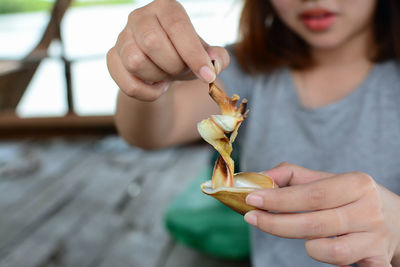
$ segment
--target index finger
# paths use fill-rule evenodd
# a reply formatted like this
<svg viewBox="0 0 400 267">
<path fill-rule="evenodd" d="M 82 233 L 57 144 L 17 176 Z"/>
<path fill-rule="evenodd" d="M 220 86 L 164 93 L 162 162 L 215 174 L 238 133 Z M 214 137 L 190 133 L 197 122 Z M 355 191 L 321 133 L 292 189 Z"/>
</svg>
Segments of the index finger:
<svg viewBox="0 0 400 267">
<path fill-rule="evenodd" d="M 275 167 L 267 171 L 261 172 L 264 174 L 273 178 L 275 182 L 280 186 L 278 187 L 284 187 L 290 185 L 294 185 L 308 183 L 320 179 L 329 177 L 335 174 L 325 172 L 312 170 L 293 164 L 286 162 L 282 162 Z"/>
<path fill-rule="evenodd" d="M 176 50 L 190 70 L 201 79 L 209 83 L 214 81 L 216 78 L 215 70 L 208 54 L 193 26 L 186 12 L 180 3 L 173 1 L 165 1 L 166 4 L 163 8 L 163 12 L 158 12 L 157 16 L 161 25 L 167 34 L 174 46 Z"/>
<path fill-rule="evenodd" d="M 247 204 L 264 210 L 284 212 L 294 212 L 318 210 L 340 207 L 353 202 L 361 198 L 364 194 L 370 190 L 373 185 L 372 178 L 363 173 L 354 172 L 337 175 L 315 181 L 310 183 L 274 189 L 263 189 L 255 191 L 249 195 L 246 199 Z"/>
</svg>

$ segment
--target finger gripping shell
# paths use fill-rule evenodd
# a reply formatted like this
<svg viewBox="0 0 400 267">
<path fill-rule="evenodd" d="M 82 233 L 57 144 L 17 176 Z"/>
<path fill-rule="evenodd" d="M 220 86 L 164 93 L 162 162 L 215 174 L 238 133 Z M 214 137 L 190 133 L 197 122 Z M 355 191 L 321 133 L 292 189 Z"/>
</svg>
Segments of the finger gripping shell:
<svg viewBox="0 0 400 267">
<path fill-rule="evenodd" d="M 246 196 L 255 190 L 266 188 L 275 188 L 279 187 L 276 185 L 271 177 L 257 173 L 251 172 L 242 172 L 234 175 L 234 187 L 219 187 L 214 190 L 211 183 L 211 179 L 201 184 L 201 188 L 202 192 L 213 197 L 229 207 L 233 210 L 243 215 L 249 211 L 257 208 L 250 206 L 246 204 Z"/>
</svg>

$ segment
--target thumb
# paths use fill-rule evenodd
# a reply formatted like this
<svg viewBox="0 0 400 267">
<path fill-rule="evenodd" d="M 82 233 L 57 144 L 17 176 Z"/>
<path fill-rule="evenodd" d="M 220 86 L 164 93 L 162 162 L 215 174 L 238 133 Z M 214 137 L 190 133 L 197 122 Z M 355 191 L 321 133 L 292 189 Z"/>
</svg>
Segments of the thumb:
<svg viewBox="0 0 400 267">
<path fill-rule="evenodd" d="M 210 58 L 214 65 L 214 70 L 216 75 L 217 75 L 223 71 L 229 65 L 230 59 L 229 54 L 225 48 L 217 46 L 209 46 L 204 42 L 202 42 L 203 45 Z M 187 68 L 188 69 L 184 72 L 180 74 L 173 77 L 174 79 L 181 80 L 191 80 L 196 78 L 196 76 L 191 70 Z"/>
<path fill-rule="evenodd" d="M 229 65 L 230 59 L 229 55 L 226 49 L 222 47 L 216 46 L 207 46 L 206 50 L 211 60 L 212 60 L 214 64 L 214 68 L 217 75 L 223 71 Z"/>
<path fill-rule="evenodd" d="M 211 46 L 205 41 L 200 37 L 199 37 L 202 44 L 209 56 L 214 65 L 214 69 L 216 74 L 217 75 L 223 71 L 229 65 L 230 61 L 230 59 L 229 54 L 225 48 L 218 46 Z"/>
<path fill-rule="evenodd" d="M 272 177 L 275 182 L 281 187 L 287 186 L 307 183 L 324 178 L 330 177 L 334 175 L 330 173 L 312 170 L 296 165 L 285 162 L 279 164 L 275 167 L 267 171 L 261 173 Z"/>
</svg>

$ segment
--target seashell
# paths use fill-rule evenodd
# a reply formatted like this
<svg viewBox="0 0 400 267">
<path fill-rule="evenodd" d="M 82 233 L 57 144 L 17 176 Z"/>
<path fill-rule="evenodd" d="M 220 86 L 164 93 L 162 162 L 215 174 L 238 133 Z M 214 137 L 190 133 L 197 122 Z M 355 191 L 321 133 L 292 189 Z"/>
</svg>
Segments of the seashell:
<svg viewBox="0 0 400 267">
<path fill-rule="evenodd" d="M 248 194 L 257 189 L 270 188 L 275 188 L 279 187 L 276 185 L 271 177 L 259 173 L 249 172 L 242 172 L 240 173 L 236 173 L 233 177 L 234 184 L 233 187 L 219 187 L 214 189 L 211 182 L 213 181 L 209 180 L 201 184 L 201 188 L 202 192 L 213 197 L 229 207 L 235 211 L 243 215 L 249 211 L 257 208 L 250 206 L 246 204 L 246 198 Z"/>
</svg>

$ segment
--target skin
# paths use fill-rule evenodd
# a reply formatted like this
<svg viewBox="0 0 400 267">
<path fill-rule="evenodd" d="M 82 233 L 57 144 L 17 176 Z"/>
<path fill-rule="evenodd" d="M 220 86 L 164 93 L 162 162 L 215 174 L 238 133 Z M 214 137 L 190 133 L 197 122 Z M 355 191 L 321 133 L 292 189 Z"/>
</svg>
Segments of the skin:
<svg viewBox="0 0 400 267">
<path fill-rule="evenodd" d="M 314 171 L 298 166 L 287 163 L 282 163 L 276 167 L 263 173 L 272 177 L 281 188 L 259 190 L 249 195 L 245 202 L 262 210 L 248 212 L 245 216 L 245 220 L 265 232 L 282 237 L 289 238 L 305 239 L 305 248 L 309 256 L 319 261 L 341 266 L 356 263 L 361 267 L 380 266 L 400 266 L 400 197 L 375 182 L 373 178 L 364 173 L 358 172 L 335 174 Z M 293 213 L 300 211 L 311 211 L 307 213 Z M 272 213 L 267 211 L 272 211 L 280 213 Z M 338 238 L 328 238 L 334 236 Z"/>
<path fill-rule="evenodd" d="M 126 26 L 120 34 L 116 43 L 107 56 L 107 64 L 111 75 L 120 88 L 115 119 L 120 135 L 129 143 L 149 150 L 192 141 L 200 139 L 196 126 L 199 121 L 219 112 L 218 108 L 208 95 L 208 83 L 216 80 L 216 75 L 229 65 L 229 57 L 225 48 L 208 46 L 196 33 L 185 11 L 179 3 L 173 0 L 157 0 L 131 13 Z M 248 197 L 247 202 L 262 209 L 246 214 L 245 220 L 266 232 L 280 236 L 305 239 L 306 252 L 316 260 L 338 265 L 344 265 L 356 262 L 363 266 L 400 266 L 400 197 L 374 182 L 373 178 L 363 173 L 331 174 L 313 171 L 288 164 L 283 164 L 267 172 L 283 188 L 257 191 Z M 280 18 L 310 45 L 314 67 L 306 70 L 292 70 L 300 101 L 306 108 L 317 108 L 336 101 L 348 95 L 364 80 L 373 64 L 367 58 L 374 45 L 372 41 L 371 18 L 377 0 L 271 0 Z M 298 16 L 304 9 L 317 6 L 325 8 L 338 13 L 334 26 L 324 32 L 310 32 L 300 22 Z M 297 214 L 290 213 L 306 210 L 313 212 Z M 217 78 L 216 83 L 223 89 L 223 85 Z M 281 212 L 276 214 L 267 212 L 269 210 Z M 339 236 L 334 239 L 326 237 Z"/>
<path fill-rule="evenodd" d="M 307 0 L 271 0 L 271 3 L 279 17 L 284 21 L 286 25 L 299 35 L 311 46 L 314 51 L 324 51 L 335 50 L 343 46 L 347 46 L 352 41 L 370 32 L 370 28 L 377 0 L 323 0 L 319 1 Z M 333 25 L 327 30 L 320 32 L 314 32 L 310 30 L 303 24 L 299 18 L 302 12 L 316 8 L 321 8 L 336 14 L 336 19 Z"/>
<path fill-rule="evenodd" d="M 153 149 L 192 141 L 200 139 L 196 126 L 197 122 L 208 117 L 212 114 L 218 113 L 218 108 L 208 95 L 208 83 L 216 80 L 216 74 L 225 69 L 229 62 L 228 52 L 223 47 L 212 47 L 205 43 L 196 33 L 183 7 L 177 2 L 173 0 L 157 0 L 148 5 L 133 11 L 129 16 L 127 25 L 120 34 L 115 45 L 107 54 L 107 64 L 110 74 L 120 88 L 115 119 L 120 135 L 130 144 L 147 149 Z M 222 84 L 216 81 L 219 86 L 223 88 Z"/>
<path fill-rule="evenodd" d="M 369 55 L 374 46 L 372 39 L 373 35 L 372 22 L 373 15 L 376 5 L 376 0 L 336 0 L 314 1 L 292 0 L 270 0 L 281 20 L 309 44 L 312 58 L 316 64 L 313 68 L 299 71 L 292 71 L 300 101 L 307 108 L 318 108 L 339 100 L 351 93 L 366 77 L 372 66 Z M 335 21 L 330 28 L 322 32 L 313 32 L 304 25 L 300 18 L 301 13 L 308 9 L 322 8 L 337 15 Z"/>
</svg>

